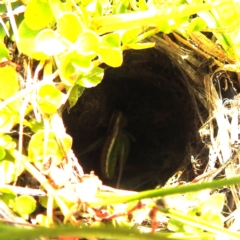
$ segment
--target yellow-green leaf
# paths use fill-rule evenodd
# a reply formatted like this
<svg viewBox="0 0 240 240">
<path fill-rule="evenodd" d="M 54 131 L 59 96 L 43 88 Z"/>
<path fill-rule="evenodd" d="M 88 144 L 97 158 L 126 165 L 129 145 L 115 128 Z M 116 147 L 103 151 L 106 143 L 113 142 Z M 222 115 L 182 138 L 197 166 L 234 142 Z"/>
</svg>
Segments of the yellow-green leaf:
<svg viewBox="0 0 240 240">
<path fill-rule="evenodd" d="M 15 179 L 16 170 L 15 166 L 13 162 L 6 160 L 4 160 L 0 162 L 0 176 L 1 176 L 0 180 L 0 184 L 8 184 L 14 181 Z"/>
<path fill-rule="evenodd" d="M 27 4 L 25 12 L 25 20 L 28 27 L 33 30 L 41 30 L 41 29 L 53 26 L 55 19 L 51 9 L 48 1 L 46 0 L 32 0 Z"/>
<path fill-rule="evenodd" d="M 119 48 L 103 47 L 104 46 L 100 47 L 99 52 L 100 57 L 103 62 L 112 67 L 118 67 L 122 65 L 123 61 L 123 59 L 122 50 Z"/>
<path fill-rule="evenodd" d="M 36 46 L 38 51 L 43 53 L 49 56 L 57 55 L 60 54 L 66 50 L 66 47 L 58 37 L 54 31 L 50 29 L 44 29 L 36 36 L 35 41 L 37 46 Z"/>
<path fill-rule="evenodd" d="M 14 202 L 13 210 L 20 215 L 30 214 L 35 211 L 36 207 L 36 201 L 33 197 L 29 196 L 20 196 L 16 198 Z"/>
<path fill-rule="evenodd" d="M 18 78 L 17 71 L 16 73 L 15 69 L 9 66 L 5 66 L 7 67 L 0 68 L 0 99 L 2 99 L 4 100 L 12 96 L 19 91 L 20 88 Z"/>
<path fill-rule="evenodd" d="M 38 102 L 39 106 L 44 113 L 51 114 L 56 112 L 58 108 L 62 105 L 63 93 L 57 89 L 54 85 L 50 84 L 46 84 L 39 89 L 38 94 Z"/>
<path fill-rule="evenodd" d="M 39 130 L 38 132 L 33 135 L 29 143 L 28 151 L 30 159 L 35 162 L 40 161 L 42 161 L 44 156 L 44 152 L 46 155 L 46 157 L 56 156 L 56 152 L 58 151 L 58 145 L 55 138 L 55 134 L 52 132 L 51 132 L 47 135 L 45 140 L 44 130 Z M 44 142 L 46 139 L 47 143 Z M 46 149 L 43 148 L 46 146 Z"/>
<path fill-rule="evenodd" d="M 89 73 L 80 77 L 77 81 L 76 83 L 81 86 L 83 86 L 87 88 L 93 87 L 97 85 L 102 81 L 104 74 L 104 70 L 102 68 L 98 67 L 96 67 Z"/>
<path fill-rule="evenodd" d="M 1 40 L 0 43 L 0 62 L 4 61 L 5 60 L 9 60 L 10 58 L 9 51 L 5 45 Z"/>
<path fill-rule="evenodd" d="M 79 54 L 96 54 L 98 53 L 99 45 L 99 38 L 97 34 L 93 31 L 89 30 L 81 33 L 78 37 L 78 39 L 76 43 L 74 44 L 75 48 Z"/>
<path fill-rule="evenodd" d="M 133 27 L 135 28 L 128 29 L 123 33 L 122 37 L 122 41 L 123 45 L 132 44 L 130 43 L 135 43 L 137 40 L 138 35 L 140 34 L 142 30 L 141 27 Z"/>
<path fill-rule="evenodd" d="M 24 19 L 18 28 L 20 40 L 18 44 L 18 50 L 22 53 L 28 56 L 37 60 L 43 60 L 47 58 L 46 54 L 45 54 L 42 52 L 38 52 L 37 47 L 35 40 L 37 35 L 40 32 L 31 29 L 26 25 L 26 21 Z"/>
<path fill-rule="evenodd" d="M 65 13 L 61 18 L 60 17 L 57 23 L 57 29 L 58 33 L 67 39 L 72 42 L 75 42 L 82 31 L 83 29 L 83 25 L 80 18 L 78 17 L 76 13 L 70 12 L 69 13 Z"/>
</svg>

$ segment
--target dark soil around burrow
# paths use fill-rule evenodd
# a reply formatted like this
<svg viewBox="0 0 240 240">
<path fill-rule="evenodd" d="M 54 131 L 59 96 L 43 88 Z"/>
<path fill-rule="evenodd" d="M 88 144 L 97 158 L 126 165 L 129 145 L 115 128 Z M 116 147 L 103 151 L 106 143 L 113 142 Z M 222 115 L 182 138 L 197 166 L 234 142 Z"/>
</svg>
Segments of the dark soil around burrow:
<svg viewBox="0 0 240 240">
<path fill-rule="evenodd" d="M 199 124 L 196 116 L 196 112 L 189 93 L 181 78 L 178 70 L 171 62 L 168 57 L 153 49 L 136 51 L 131 50 L 124 53 L 124 64 L 118 68 L 111 68 L 104 65 L 105 71 L 103 82 L 94 88 L 86 89 L 74 107 L 68 111 L 64 112 L 63 116 L 67 131 L 73 138 L 73 150 L 85 172 L 88 173 L 92 170 L 100 177 L 104 184 L 116 186 L 116 179 L 108 180 L 103 178 L 100 168 L 100 159 L 103 143 L 96 149 L 84 154 L 81 154 L 84 150 L 99 139 L 106 137 L 108 127 L 111 117 L 114 112 L 121 111 L 127 119 L 127 124 L 124 130 L 130 138 L 130 152 L 124 170 L 120 187 L 128 189 L 140 190 L 152 188 L 159 184 L 164 184 L 168 178 L 182 166 L 188 167 L 188 178 L 194 177 L 191 170 L 190 156 L 200 148 L 202 147 L 198 135 Z"/>
</svg>

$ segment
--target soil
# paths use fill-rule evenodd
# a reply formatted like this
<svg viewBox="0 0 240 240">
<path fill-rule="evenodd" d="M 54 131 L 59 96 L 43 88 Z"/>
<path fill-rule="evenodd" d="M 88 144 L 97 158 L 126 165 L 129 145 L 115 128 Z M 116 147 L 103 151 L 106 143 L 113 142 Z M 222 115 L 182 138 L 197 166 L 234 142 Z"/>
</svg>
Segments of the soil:
<svg viewBox="0 0 240 240">
<path fill-rule="evenodd" d="M 127 124 L 124 130 L 130 137 L 131 143 L 129 157 L 125 166 L 121 183 L 121 188 L 140 190 L 152 188 L 159 184 L 164 184 L 169 177 L 182 167 L 188 167 L 188 178 L 194 178 L 190 160 L 193 153 L 197 151 L 196 148 L 202 147 L 199 139 L 198 130 L 200 124 L 197 119 L 191 97 L 186 87 L 181 79 L 178 69 L 174 66 L 169 58 L 155 49 L 149 49 L 138 51 L 134 50 L 126 51 L 124 55 L 124 64 L 118 68 L 112 68 L 102 65 L 105 70 L 104 80 L 97 87 L 86 89 L 74 107 L 68 111 L 64 111 L 63 118 L 68 132 L 73 138 L 73 149 L 81 164 L 85 172 L 88 173 L 92 170 L 98 175 L 103 178 L 100 168 L 100 157 L 102 149 L 101 145 L 96 149 L 85 154 L 81 154 L 85 149 L 102 137 L 107 135 L 107 130 L 112 114 L 117 111 L 121 111 L 127 119 Z M 103 179 L 104 183 L 112 186 L 116 186 L 116 179 L 109 180 Z"/>
</svg>

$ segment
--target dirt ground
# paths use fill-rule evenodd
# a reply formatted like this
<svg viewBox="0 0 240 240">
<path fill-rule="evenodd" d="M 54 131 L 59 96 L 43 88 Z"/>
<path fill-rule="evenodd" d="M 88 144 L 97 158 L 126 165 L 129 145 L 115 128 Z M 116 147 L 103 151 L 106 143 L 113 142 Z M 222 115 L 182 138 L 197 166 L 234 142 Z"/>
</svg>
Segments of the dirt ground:
<svg viewBox="0 0 240 240">
<path fill-rule="evenodd" d="M 141 190 L 152 188 L 159 184 L 164 184 L 168 178 L 179 169 L 186 167 L 185 178 L 192 179 L 194 175 L 191 162 L 191 155 L 195 156 L 204 147 L 199 137 L 198 130 L 201 125 L 196 116 L 191 97 L 186 87 L 180 78 L 180 74 L 178 70 L 171 62 L 168 57 L 162 54 L 154 48 L 140 51 L 134 50 L 124 52 L 124 64 L 118 68 L 111 68 L 104 65 L 105 73 L 103 81 L 96 87 L 90 89 L 86 89 L 75 106 L 69 112 L 65 111 L 63 116 L 67 131 L 73 138 L 74 143 L 73 149 L 85 172 L 88 173 L 92 170 L 107 184 L 114 186 L 116 185 L 116 179 L 108 180 L 103 178 L 100 168 L 100 157 L 102 149 L 101 145 L 96 149 L 85 154 L 81 154 L 85 149 L 102 137 L 106 136 L 108 127 L 112 114 L 117 111 L 121 111 L 127 119 L 127 124 L 124 130 L 130 138 L 130 151 L 128 159 L 124 169 L 123 176 L 120 187 L 128 189 Z"/>
</svg>

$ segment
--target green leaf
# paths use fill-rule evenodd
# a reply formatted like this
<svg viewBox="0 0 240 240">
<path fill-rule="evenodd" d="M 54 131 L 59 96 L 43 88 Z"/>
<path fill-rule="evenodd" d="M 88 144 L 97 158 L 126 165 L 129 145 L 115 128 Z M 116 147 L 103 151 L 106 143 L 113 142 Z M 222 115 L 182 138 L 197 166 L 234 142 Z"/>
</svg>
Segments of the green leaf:
<svg viewBox="0 0 240 240">
<path fill-rule="evenodd" d="M 43 130 L 39 130 L 38 132 L 33 135 L 29 143 L 28 151 L 29 155 L 29 156 L 34 162 L 41 161 L 42 161 L 44 156 L 44 151 L 46 155 L 46 157 L 50 156 L 55 156 L 58 149 L 58 145 L 55 139 L 55 135 L 52 131 L 48 134 L 46 135 L 46 139 L 47 143 L 45 143 L 45 139 L 44 137 L 45 131 Z M 43 148 L 46 146 L 46 149 Z"/>
<path fill-rule="evenodd" d="M 50 114 L 55 113 L 60 106 L 62 105 L 63 93 L 57 89 L 54 85 L 50 84 L 46 84 L 39 89 L 38 94 L 38 99 L 37 101 L 41 110 L 45 113 Z"/>
<path fill-rule="evenodd" d="M 129 10 L 128 11 L 129 7 L 129 2 L 127 1 L 119 1 L 119 3 L 115 9 L 114 7 L 114 14 L 123 14 L 128 12 Z"/>
<path fill-rule="evenodd" d="M 79 98 L 82 94 L 85 88 L 79 85 L 75 85 L 75 87 L 74 85 L 71 91 L 68 99 L 69 105 L 70 109 L 71 108 L 75 105 Z"/>
<path fill-rule="evenodd" d="M 29 0 L 31 1 L 27 4 L 25 12 L 25 21 L 28 27 L 31 29 L 36 31 L 45 28 L 53 26 L 55 19 L 51 9 L 48 1 L 46 0 Z"/>
<path fill-rule="evenodd" d="M 77 74 L 75 67 L 72 64 L 72 60 L 74 53 L 70 52 L 69 52 L 62 56 L 61 55 L 60 62 L 59 73 L 61 80 L 65 85 L 70 86 L 74 85 L 75 82 L 78 76 L 78 72 Z M 81 74 L 80 72 L 79 74 Z"/>
<path fill-rule="evenodd" d="M 197 17 L 198 18 L 194 18 L 190 23 L 187 30 L 187 35 L 188 35 L 194 31 L 200 31 L 206 28 L 207 26 L 206 22 L 201 18 Z"/>
<path fill-rule="evenodd" d="M 0 41 L 4 42 L 4 38 L 5 38 L 8 33 L 9 35 L 9 27 L 10 29 L 9 24 L 9 22 L 3 21 L 4 22 L 0 22 Z"/>
<path fill-rule="evenodd" d="M 1 189 L 0 187 L 0 199 L 6 203 L 8 205 L 10 205 L 13 201 L 14 203 L 15 197 L 16 199 L 17 195 L 13 190 L 6 187 L 2 187 Z"/>
<path fill-rule="evenodd" d="M 121 47 L 121 42 L 120 35 L 117 33 L 109 33 L 111 34 L 107 34 L 102 37 L 101 38 L 101 42 L 99 51 L 99 55 L 102 61 L 112 67 L 118 67 L 122 65 L 123 59 Z"/>
<path fill-rule="evenodd" d="M 43 130 L 44 128 L 43 122 L 38 122 L 34 119 L 30 119 L 29 121 L 31 130 L 35 133 L 40 130 Z"/>
<path fill-rule="evenodd" d="M 0 43 L 0 62 L 4 61 L 5 60 L 9 60 L 10 58 L 9 51 L 5 45 L 1 40 Z"/>
<path fill-rule="evenodd" d="M 213 194 L 215 195 L 210 195 L 209 198 L 200 205 L 202 214 L 209 214 L 210 211 L 212 215 L 215 214 L 219 214 L 221 213 L 224 206 L 224 204 L 225 198 L 223 194 Z"/>
<path fill-rule="evenodd" d="M 124 32 L 122 36 L 122 43 L 123 45 L 127 45 L 133 43 L 135 43 L 137 40 L 138 35 L 140 34 L 142 30 L 141 27 L 136 27 L 129 29 Z"/>
<path fill-rule="evenodd" d="M 120 48 L 102 47 L 100 47 L 99 54 L 102 61 L 108 65 L 112 67 L 117 67 L 121 66 L 123 62 L 123 58 L 122 51 Z"/>
<path fill-rule="evenodd" d="M 11 150 L 16 148 L 16 144 L 15 141 L 13 141 L 12 137 L 8 135 L 1 135 L 0 140 L 0 146 L 2 146 L 7 150 Z"/>
<path fill-rule="evenodd" d="M 4 160 L 0 162 L 0 176 L 1 176 L 0 180 L 0 184 L 8 184 L 14 181 L 15 180 L 15 176 L 16 172 L 15 166 L 13 162 L 6 160 Z"/>
<path fill-rule="evenodd" d="M 0 133 L 3 133 L 10 132 L 19 117 L 17 113 L 12 111 L 8 108 L 5 108 L 0 110 Z"/>
<path fill-rule="evenodd" d="M 80 54 L 87 54 L 85 55 L 92 54 L 97 54 L 99 49 L 99 45 L 100 43 L 99 36 L 93 31 L 89 30 L 81 33 L 78 37 L 77 41 L 74 45 L 75 50 Z"/>
<path fill-rule="evenodd" d="M 62 15 L 66 9 L 66 6 L 67 4 L 70 5 L 67 1 L 67 3 L 63 2 L 60 0 L 50 0 L 49 2 L 52 12 L 53 13 L 56 20 L 58 20 Z"/>
<path fill-rule="evenodd" d="M 3 158 L 4 160 L 4 158 L 6 154 L 4 147 L 0 146 L 0 162 Z"/>
<path fill-rule="evenodd" d="M 139 0 L 139 7 L 140 11 L 144 11 L 148 10 L 148 6 L 145 0 Z"/>
<path fill-rule="evenodd" d="M 18 92 L 20 88 L 18 78 L 17 71 L 16 73 L 15 69 L 9 66 L 4 67 L 0 68 L 0 99 L 6 100 L 8 98 L 12 96 Z M 13 103 L 10 104 L 11 108 L 15 106 L 18 111 L 19 108 L 18 101 L 15 101 L 13 105 Z"/>
<path fill-rule="evenodd" d="M 59 72 L 62 82 L 68 86 L 70 86 L 74 85 L 77 79 L 79 79 L 82 74 L 85 73 L 89 72 L 93 67 L 92 59 L 96 57 L 96 55 L 95 54 L 83 55 L 79 54 L 77 51 L 73 51 L 61 56 L 60 61 L 60 72 Z"/>
<path fill-rule="evenodd" d="M 22 53 L 28 56 L 37 60 L 43 60 L 47 58 L 47 57 L 44 53 L 40 52 L 38 52 L 37 47 L 35 40 L 37 35 L 40 32 L 31 29 L 26 25 L 26 21 L 24 20 L 23 20 L 19 27 L 18 32 L 19 30 L 19 35 L 20 39 L 18 45 L 18 50 Z"/>
<path fill-rule="evenodd" d="M 14 202 L 13 211 L 19 214 L 20 215 L 26 215 L 30 214 L 35 211 L 36 207 L 36 201 L 33 197 L 29 196 L 20 196 L 16 198 Z"/>
<path fill-rule="evenodd" d="M 121 42 L 120 35 L 117 33 L 109 33 L 111 34 L 107 34 L 102 37 L 101 38 L 101 46 L 116 48 L 119 48 L 121 46 Z"/>
<path fill-rule="evenodd" d="M 70 150 L 72 145 L 72 138 L 67 134 L 64 135 L 61 140 L 61 147 L 58 143 L 56 139 L 55 133 L 51 130 L 46 136 L 46 140 L 45 138 L 45 134 L 46 134 L 44 130 L 39 130 L 38 132 L 33 135 L 29 143 L 28 151 L 30 159 L 36 163 L 42 161 L 44 158 L 44 152 L 46 158 L 54 158 L 54 163 L 57 165 L 61 163 L 63 157 L 65 156 L 66 152 Z M 64 152 L 63 150 L 62 148 L 64 148 Z"/>
<path fill-rule="evenodd" d="M 83 30 L 83 26 L 84 27 L 80 19 L 77 15 L 76 13 L 70 12 L 69 13 L 65 13 L 61 18 L 60 17 L 57 23 L 57 29 L 58 33 L 70 41 L 74 43 L 77 39 L 79 35 Z"/>
<path fill-rule="evenodd" d="M 104 74 L 104 70 L 102 68 L 98 67 L 96 67 L 89 73 L 80 77 L 77 81 L 76 84 L 80 84 L 78 85 L 88 88 L 93 87 L 97 85 L 102 81 Z"/>
<path fill-rule="evenodd" d="M 38 34 L 35 39 L 36 46 L 38 51 L 43 53 L 49 56 L 57 55 L 60 54 L 66 50 L 66 47 L 58 37 L 54 31 L 50 29 L 45 29 L 38 33 Z"/>
</svg>

